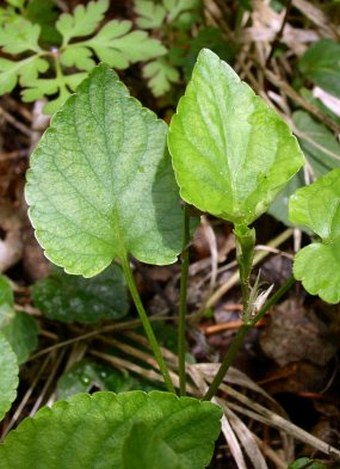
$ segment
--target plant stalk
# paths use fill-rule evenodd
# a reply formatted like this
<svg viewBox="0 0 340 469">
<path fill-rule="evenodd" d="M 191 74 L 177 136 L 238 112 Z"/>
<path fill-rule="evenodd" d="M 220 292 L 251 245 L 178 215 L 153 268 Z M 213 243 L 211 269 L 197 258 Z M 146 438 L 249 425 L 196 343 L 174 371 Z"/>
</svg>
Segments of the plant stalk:
<svg viewBox="0 0 340 469">
<path fill-rule="evenodd" d="M 242 295 L 243 311 L 242 315 L 246 322 L 248 321 L 251 307 L 250 302 L 250 283 L 249 281 L 253 263 L 255 240 L 255 230 L 243 225 L 236 225 L 234 230 L 236 247 L 236 254 L 240 275 L 240 282 Z"/>
<path fill-rule="evenodd" d="M 186 395 L 186 380 L 185 357 L 186 348 L 185 339 L 185 331 L 187 308 L 187 289 L 188 283 L 189 261 L 189 251 L 190 229 L 190 218 L 187 206 L 185 204 L 184 211 L 183 247 L 181 258 L 182 265 L 181 266 L 181 277 L 180 288 L 179 309 L 178 332 L 178 355 L 179 377 L 179 390 L 180 396 Z"/>
<path fill-rule="evenodd" d="M 243 345 L 245 337 L 248 332 L 264 315 L 291 287 L 294 283 L 296 279 L 292 276 L 286 280 L 276 293 L 266 302 L 250 322 L 243 324 L 238 331 L 222 362 L 220 367 L 203 399 L 206 400 L 210 400 L 214 397 L 228 370 L 234 361 L 238 352 Z"/>
<path fill-rule="evenodd" d="M 150 345 L 153 352 L 168 391 L 176 393 L 175 389 L 170 376 L 169 371 L 167 367 L 163 357 L 158 343 L 153 330 L 150 322 L 143 305 L 134 279 L 130 266 L 128 259 L 125 255 L 120 258 L 124 274 L 127 281 L 128 287 L 146 334 Z"/>
</svg>

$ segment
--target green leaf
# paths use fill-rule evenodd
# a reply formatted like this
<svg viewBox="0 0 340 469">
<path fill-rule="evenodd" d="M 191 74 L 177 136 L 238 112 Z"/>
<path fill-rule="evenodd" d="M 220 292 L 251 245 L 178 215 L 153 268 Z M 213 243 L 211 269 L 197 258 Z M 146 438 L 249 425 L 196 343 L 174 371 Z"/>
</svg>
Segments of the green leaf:
<svg viewBox="0 0 340 469">
<path fill-rule="evenodd" d="M 96 390 L 107 391 L 120 392 L 140 389 L 144 391 L 149 391 L 157 388 L 149 381 L 144 380 L 139 377 L 133 378 L 125 369 L 123 372 L 104 364 L 95 362 L 91 360 L 85 359 L 77 363 L 64 373 L 57 382 L 57 393 L 58 399 L 66 399 L 77 393 L 84 392 L 90 392 L 95 388 Z"/>
<path fill-rule="evenodd" d="M 294 461 L 293 463 L 289 464 L 288 468 L 286 469 L 329 469 L 329 465 L 328 464 L 326 465 L 316 460 L 305 457 L 303 457 Z"/>
<path fill-rule="evenodd" d="M 307 113 L 303 111 L 297 111 L 293 113 L 293 119 L 295 126 L 294 132 L 297 136 L 302 149 L 306 157 L 309 167 L 316 178 L 335 168 L 340 166 L 340 145 L 332 133 L 322 124 L 317 122 Z M 272 215 L 287 225 L 293 225 L 289 222 L 288 215 L 288 201 L 290 196 L 294 194 L 297 189 L 305 185 L 305 179 L 302 171 L 293 177 L 275 200 L 268 211 Z"/>
<path fill-rule="evenodd" d="M 300 70 L 307 78 L 326 91 L 340 98 L 340 62 L 339 58 L 340 54 L 340 44 L 330 39 L 322 39 L 311 46 L 301 57 L 298 65 Z"/>
<path fill-rule="evenodd" d="M 162 4 L 155 3 L 154 1 L 146 0 L 134 0 L 134 10 L 137 16 L 136 22 L 137 26 L 143 29 L 156 29 L 161 27 L 165 19 L 166 14 L 166 10 Z"/>
<path fill-rule="evenodd" d="M 160 460 L 162 463 L 162 469 L 187 469 L 187 466 L 181 461 L 181 457 L 172 449 L 170 445 L 161 438 L 154 430 L 146 440 L 145 437 L 149 429 L 147 425 L 143 422 L 137 422 L 132 427 L 130 433 L 126 439 L 123 449 L 123 468 L 126 469 L 136 468 L 141 469 L 159 469 Z M 137 446 L 138 451 L 134 451 Z"/>
<path fill-rule="evenodd" d="M 7 4 L 8 4 L 16 8 L 19 8 L 21 10 L 24 8 L 25 0 L 6 0 Z"/>
<path fill-rule="evenodd" d="M 171 89 L 171 84 L 176 83 L 179 79 L 180 75 L 178 70 L 167 62 L 166 60 L 161 58 L 162 59 L 157 59 L 146 64 L 143 68 L 143 76 L 147 79 L 149 88 L 150 88 L 154 96 L 158 97 L 163 95 Z"/>
<path fill-rule="evenodd" d="M 14 304 L 14 296 L 10 285 L 6 277 L 0 274 L 0 329 L 11 323 L 15 315 Z"/>
<path fill-rule="evenodd" d="M 167 17 L 167 21 L 172 27 L 176 27 L 184 29 L 190 29 L 195 22 L 200 19 L 200 16 L 202 4 L 201 0 L 163 0 L 163 4 L 168 12 Z"/>
<path fill-rule="evenodd" d="M 16 389 L 18 385 L 18 375 L 19 371 L 16 356 L 9 343 L 4 336 L 0 330 L 0 351 L 1 349 L 0 358 L 0 421 L 9 409 L 11 404 L 16 399 Z"/>
<path fill-rule="evenodd" d="M 32 289 L 32 298 L 35 306 L 41 310 L 46 317 L 64 322 L 71 322 L 94 323 L 104 319 L 115 320 L 124 317 L 128 313 L 129 305 L 126 283 L 120 266 L 116 265 L 112 265 L 102 273 L 91 279 L 84 279 L 83 277 L 66 275 L 63 271 L 59 270 L 55 271 L 48 277 L 37 282 Z"/>
<path fill-rule="evenodd" d="M 20 364 L 24 362 L 29 356 L 32 351 L 36 348 L 37 344 L 38 327 L 35 319 L 27 314 L 15 311 L 14 296 L 10 285 L 5 276 L 0 276 L 0 331 L 2 335 L 8 342 L 17 357 L 17 362 Z"/>
<path fill-rule="evenodd" d="M 288 127 L 274 111 L 244 83 L 228 65 L 207 49 L 203 49 L 200 53 L 184 97 L 180 100 L 177 111 L 171 122 L 168 141 L 177 180 L 182 198 L 202 211 L 210 213 L 235 224 L 250 224 L 266 211 L 272 201 L 283 187 L 303 165 L 304 158 L 295 138 Z"/>
<path fill-rule="evenodd" d="M 44 106 L 43 110 L 45 114 L 52 114 L 59 109 L 70 95 L 70 90 L 75 90 L 78 85 L 87 77 L 86 73 L 81 72 L 70 75 L 63 75 L 53 78 L 45 79 L 41 78 L 32 80 L 25 85 L 28 87 L 21 92 L 23 102 L 31 102 L 46 96 L 58 94 L 59 95 Z"/>
<path fill-rule="evenodd" d="M 86 47 L 76 45 L 70 48 L 65 48 L 67 49 L 61 53 L 60 60 L 61 64 L 66 67 L 70 67 L 74 66 L 81 70 L 91 70 L 95 65 L 95 61 L 91 58 L 92 54 L 91 50 Z"/>
<path fill-rule="evenodd" d="M 104 17 L 104 15 L 109 6 L 109 0 L 98 0 L 97 2 L 91 1 L 85 6 L 81 4 L 77 6 L 72 14 L 65 13 L 60 16 L 56 24 L 56 27 L 63 37 L 63 45 L 66 46 L 72 38 L 88 36 L 94 33 L 97 28 Z"/>
<path fill-rule="evenodd" d="M 59 401 L 50 408 L 41 409 L 33 418 L 28 418 L 20 424 L 16 430 L 9 433 L 0 449 L 0 465 L 2 469 L 46 469 L 58 469 L 62 467 L 76 469 L 98 468 L 105 469 L 126 469 L 126 462 L 129 458 L 126 452 L 131 451 L 132 435 L 138 437 L 133 449 L 135 456 L 148 465 L 137 465 L 138 469 L 155 467 L 154 455 L 159 455 L 163 448 L 167 448 L 166 459 L 173 452 L 180 465 L 173 468 L 202 469 L 209 463 L 213 450 L 213 441 L 217 438 L 220 428 L 221 409 L 214 404 L 187 397 L 178 398 L 173 394 L 155 391 L 148 394 L 140 391 L 117 394 L 102 392 L 91 395 L 79 394 L 68 401 Z M 141 438 L 141 427 L 144 432 L 144 439 Z M 146 454 L 145 447 L 149 447 L 151 451 Z M 150 440 L 156 445 L 150 448 Z"/>
<path fill-rule="evenodd" d="M 134 63 L 138 61 L 145 61 L 166 54 L 166 49 L 158 39 L 150 38 L 146 31 L 131 31 L 132 23 L 127 20 L 122 21 L 112 20 L 105 25 L 93 38 L 82 42 L 82 45 L 92 48 L 100 60 L 115 68 L 124 69 L 128 67 L 130 63 Z"/>
<path fill-rule="evenodd" d="M 0 58 L 0 95 L 2 95 L 13 90 L 20 78 L 20 84 L 24 86 L 29 83 L 36 80 L 39 73 L 45 72 L 49 67 L 49 63 L 45 60 L 37 56 L 33 56 L 18 62 L 2 58 Z"/>
<path fill-rule="evenodd" d="M 301 147 L 305 154 L 309 163 L 313 170 L 316 177 L 327 173 L 327 172 L 340 166 L 340 144 L 331 132 L 322 124 L 315 121 L 307 112 L 301 111 L 296 111 L 293 115 L 293 120 L 296 127 L 296 134 L 298 137 Z"/>
<path fill-rule="evenodd" d="M 31 168 L 27 175 L 26 197 L 30 207 L 29 213 L 39 241 L 45 249 L 47 255 L 55 264 L 63 266 L 67 272 L 91 277 L 102 271 L 116 258 L 121 258 L 130 253 L 142 262 L 164 265 L 175 262 L 181 249 L 182 215 L 170 159 L 166 151 L 167 126 L 150 111 L 142 107 L 138 101 L 130 97 L 127 89 L 119 80 L 117 75 L 106 66 L 102 65 L 95 68 L 88 79 L 81 84 L 76 95 L 70 97 L 60 112 L 56 114 L 51 124 L 31 157 Z"/>
<path fill-rule="evenodd" d="M 13 318 L 15 313 L 14 312 L 14 296 L 10 285 L 6 277 L 0 274 L 0 329 L 10 322 Z"/>
<path fill-rule="evenodd" d="M 9 24 L 6 24 L 0 28 L 0 46 L 4 52 L 11 54 L 19 54 L 26 51 L 40 52 L 41 50 L 38 41 L 41 30 L 40 25 L 34 24 L 20 17 Z"/>
<path fill-rule="evenodd" d="M 291 197 L 289 205 L 289 213 L 290 219 L 293 223 L 306 226 L 316 234 L 320 239 L 299 251 L 295 257 L 293 270 L 295 278 L 301 281 L 306 290 L 311 294 L 318 295 L 328 303 L 338 303 L 340 299 L 340 167 L 321 177 L 314 183 L 300 189 Z"/>
<path fill-rule="evenodd" d="M 288 210 L 289 200 L 290 196 L 294 194 L 296 190 L 305 185 L 304 173 L 301 169 L 284 187 L 282 191 L 280 192 L 271 205 L 268 210 L 269 214 L 288 226 L 294 226 L 289 220 Z"/>
<path fill-rule="evenodd" d="M 39 330 L 35 318 L 25 313 L 20 312 L 16 312 L 10 323 L 1 328 L 1 332 L 8 341 L 16 355 L 18 364 L 22 364 L 28 359 L 30 355 L 36 348 L 38 344 L 38 334 Z"/>
</svg>

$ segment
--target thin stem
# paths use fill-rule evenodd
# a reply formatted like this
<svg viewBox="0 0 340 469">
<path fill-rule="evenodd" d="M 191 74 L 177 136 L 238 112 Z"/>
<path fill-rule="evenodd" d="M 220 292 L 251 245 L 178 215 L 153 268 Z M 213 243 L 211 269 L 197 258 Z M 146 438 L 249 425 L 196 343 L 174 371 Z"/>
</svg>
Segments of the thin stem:
<svg viewBox="0 0 340 469">
<path fill-rule="evenodd" d="M 291 287 L 294 284 L 295 280 L 292 275 L 267 302 L 263 306 L 251 322 L 243 324 L 238 331 L 222 362 L 220 367 L 203 399 L 206 400 L 211 400 L 216 393 L 226 374 L 229 368 L 234 361 L 238 352 L 242 346 L 247 333 L 264 315 Z"/>
<path fill-rule="evenodd" d="M 251 308 L 250 301 L 250 276 L 252 268 L 254 254 L 255 240 L 255 230 L 243 225 L 235 225 L 234 233 L 235 235 L 236 251 L 236 255 L 239 268 L 242 297 L 243 311 L 242 317 L 247 321 L 249 317 Z"/>
<path fill-rule="evenodd" d="M 123 270 L 123 271 L 127 281 L 128 287 L 142 323 L 150 345 L 154 354 L 156 360 L 158 364 L 166 386 L 170 392 L 175 393 L 175 389 L 171 380 L 169 372 L 163 357 L 158 343 L 143 305 L 130 267 L 127 257 L 123 256 L 120 258 Z"/>
<path fill-rule="evenodd" d="M 183 241 L 183 248 L 181 258 L 182 263 L 181 270 L 180 296 L 179 303 L 178 337 L 178 355 L 179 377 L 179 392 L 181 396 L 186 395 L 186 380 L 185 357 L 186 348 L 185 341 L 185 326 L 187 310 L 187 290 L 189 266 L 189 251 L 190 229 L 190 218 L 187 206 L 184 206 L 184 218 Z"/>
<path fill-rule="evenodd" d="M 209 388 L 203 399 L 206 400 L 211 400 L 217 392 L 218 389 L 224 378 L 226 373 L 233 362 L 238 352 L 244 343 L 244 339 L 247 333 L 251 326 L 244 323 L 239 329 L 234 338 L 232 343 L 223 359 L 222 363 Z"/>
</svg>

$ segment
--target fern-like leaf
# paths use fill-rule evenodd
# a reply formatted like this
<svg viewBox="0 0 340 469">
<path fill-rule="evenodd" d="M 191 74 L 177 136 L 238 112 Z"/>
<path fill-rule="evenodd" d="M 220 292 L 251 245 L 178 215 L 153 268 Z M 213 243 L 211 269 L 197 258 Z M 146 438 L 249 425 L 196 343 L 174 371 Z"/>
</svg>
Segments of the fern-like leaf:
<svg viewBox="0 0 340 469">
<path fill-rule="evenodd" d="M 72 38 L 89 36 L 94 33 L 104 17 L 104 15 L 108 8 L 109 4 L 109 0 L 99 0 L 96 2 L 89 2 L 86 6 L 82 5 L 78 5 L 72 14 L 66 13 L 61 15 L 56 24 L 57 29 L 61 34 L 63 38 L 63 46 L 67 45 Z"/>
</svg>

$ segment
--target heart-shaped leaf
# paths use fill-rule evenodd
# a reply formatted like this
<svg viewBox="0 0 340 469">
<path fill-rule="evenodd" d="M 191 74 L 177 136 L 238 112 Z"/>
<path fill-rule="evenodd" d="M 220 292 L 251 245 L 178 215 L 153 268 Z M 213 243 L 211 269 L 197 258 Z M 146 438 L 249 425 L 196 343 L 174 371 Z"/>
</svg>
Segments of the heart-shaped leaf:
<svg viewBox="0 0 340 469">
<path fill-rule="evenodd" d="M 187 397 L 178 398 L 173 394 L 155 391 L 148 394 L 140 391 L 117 394 L 107 392 L 100 392 L 92 395 L 78 394 L 68 401 L 59 401 L 51 409 L 45 408 L 39 411 L 34 418 L 28 418 L 20 424 L 16 431 L 9 433 L 0 449 L 0 465 L 2 469 L 46 469 L 70 468 L 75 469 L 125 469 L 132 456 L 127 452 L 134 452 L 133 461 L 140 461 L 139 469 L 160 467 L 163 463 L 159 458 L 161 452 L 166 448 L 166 459 L 174 455 L 176 464 L 168 467 L 194 469 L 204 468 L 209 462 L 213 451 L 213 443 L 220 431 L 221 409 L 214 404 Z M 151 440 L 154 446 L 149 445 Z"/>
<path fill-rule="evenodd" d="M 130 96 L 126 87 L 119 81 L 118 76 L 105 65 L 100 65 L 93 70 L 89 77 L 79 87 L 76 94 L 70 97 L 60 111 L 54 117 L 50 127 L 42 138 L 31 159 L 31 167 L 27 176 L 26 196 L 30 207 L 30 218 L 36 230 L 36 236 L 46 251 L 46 255 L 56 264 L 64 267 L 67 272 L 91 277 L 106 268 L 113 259 L 125 257 L 128 252 L 143 262 L 158 264 L 168 264 L 176 261 L 177 255 L 181 250 L 182 217 L 178 197 L 178 191 L 166 149 L 167 126 L 150 111 L 142 107 L 138 101 Z"/>
<path fill-rule="evenodd" d="M 204 48 L 200 53 L 184 97 L 180 100 L 177 111 L 171 122 L 168 141 L 176 176 L 182 198 L 189 203 L 204 211 L 236 224 L 249 224 L 266 211 L 276 195 L 303 164 L 304 158 L 295 138 L 286 124 L 260 97 L 256 96 L 249 86 L 241 81 L 235 72 L 212 52 Z"/>
<path fill-rule="evenodd" d="M 0 351 L 1 349 L 0 358 L 0 421 L 11 406 L 10 405 L 16 397 L 16 389 L 18 385 L 18 375 L 19 371 L 16 356 L 9 343 L 2 333 L 0 331 Z"/>
<path fill-rule="evenodd" d="M 338 303 L 340 299 L 340 168 L 333 170 L 309 186 L 301 188 L 290 198 L 289 209 L 290 220 L 294 223 L 306 226 L 316 234 L 320 239 L 299 251 L 295 257 L 294 266 L 294 275 L 297 280 L 301 280 L 303 285 L 309 293 L 320 296 L 324 300 L 330 303 Z"/>
<path fill-rule="evenodd" d="M 129 304 L 126 283 L 121 267 L 116 264 L 113 264 L 103 272 L 91 279 L 85 279 L 81 276 L 69 276 L 60 269 L 54 271 L 47 277 L 37 282 L 32 288 L 32 298 L 35 306 L 41 310 L 46 317 L 64 322 L 71 322 L 94 323 L 104 319 L 108 319 L 115 320 L 123 317 L 128 314 Z"/>
</svg>

